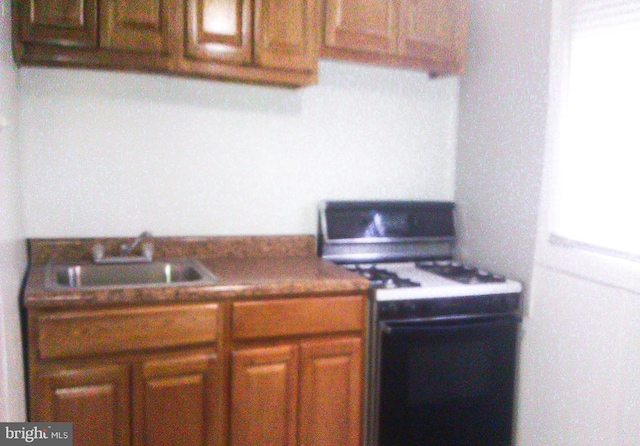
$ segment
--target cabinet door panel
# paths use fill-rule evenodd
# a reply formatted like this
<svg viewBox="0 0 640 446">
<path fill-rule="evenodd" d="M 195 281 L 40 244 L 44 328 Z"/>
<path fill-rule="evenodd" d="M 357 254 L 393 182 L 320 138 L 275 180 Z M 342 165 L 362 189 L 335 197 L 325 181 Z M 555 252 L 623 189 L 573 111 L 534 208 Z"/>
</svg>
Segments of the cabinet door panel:
<svg viewBox="0 0 640 446">
<path fill-rule="evenodd" d="M 297 403 L 298 349 L 294 346 L 280 346 L 250 349 L 233 352 L 232 361 L 231 416 L 231 446 L 254 446 L 259 445 L 282 446 L 294 446 L 296 441 Z"/>
<path fill-rule="evenodd" d="M 330 297 L 308 297 L 300 299 L 282 299 L 236 302 L 232 303 L 232 335 L 234 339 L 246 339 L 271 338 L 275 336 L 292 336 L 313 335 L 362 330 L 365 326 L 364 309 L 367 301 L 361 296 L 334 296 Z"/>
<path fill-rule="evenodd" d="M 465 2 L 454 2 L 450 0 L 403 0 L 401 28 L 403 29 L 399 44 L 399 50 L 402 55 L 417 59 L 424 59 L 438 61 L 445 65 L 460 65 L 466 39 L 466 12 Z"/>
<path fill-rule="evenodd" d="M 97 13 L 96 0 L 33 0 L 16 3 L 20 9 L 21 31 L 21 39 L 26 42 L 35 43 L 53 44 L 74 47 L 93 48 L 97 47 Z"/>
<path fill-rule="evenodd" d="M 167 55 L 170 51 L 171 39 L 171 33 L 175 31 L 172 24 L 176 17 L 175 3 L 171 0 L 101 0 L 100 27 L 101 47 L 109 49 L 124 50 Z"/>
<path fill-rule="evenodd" d="M 37 382 L 43 397 L 37 401 L 32 401 L 35 410 L 31 421 L 72 422 L 74 446 L 114 446 L 130 444 L 129 395 L 129 367 L 125 365 L 86 365 L 88 366 L 61 368 L 43 372 Z"/>
<path fill-rule="evenodd" d="M 425 69 L 434 75 L 447 74 L 459 74 L 463 72 L 468 30 L 468 0 L 327 0 L 324 21 L 323 55 L 342 59 L 404 67 Z"/>
<path fill-rule="evenodd" d="M 203 60 L 217 60 L 238 63 L 247 63 L 252 61 L 251 28 L 251 1 L 247 0 L 187 0 L 187 29 L 186 36 L 187 40 L 186 53 L 188 57 Z"/>
<path fill-rule="evenodd" d="M 254 32 L 255 46 L 255 62 L 262 67 L 292 70 L 311 71 L 316 69 L 319 56 L 319 37 L 318 2 L 314 0 L 256 0 Z"/>
<path fill-rule="evenodd" d="M 390 0 L 328 0 L 325 13 L 325 27 L 324 46 L 332 48 L 359 51 L 371 51 L 379 53 L 392 53 L 396 51 L 398 29 L 397 2 Z"/>
<path fill-rule="evenodd" d="M 220 412 L 222 387 L 220 381 L 220 369 L 217 355 L 212 352 L 205 352 L 150 360 L 136 366 L 134 392 L 134 444 L 138 446 L 155 446 L 185 444 L 196 446 L 201 445 L 220 445 L 222 441 L 220 426 L 222 416 Z"/>
<path fill-rule="evenodd" d="M 37 318 L 38 329 L 37 340 L 37 348 L 40 358 L 54 358 L 75 357 L 135 350 L 166 348 L 215 342 L 218 337 L 219 306 L 215 302 L 206 304 L 188 304 L 138 308 L 100 309 L 86 311 L 67 311 L 39 314 Z"/>
<path fill-rule="evenodd" d="M 362 371 L 362 347 L 360 338 L 348 338 L 326 341 L 306 342 L 301 345 L 301 359 L 302 369 L 300 387 L 300 446 L 356 446 L 360 445 L 362 388 L 363 384 Z"/>
</svg>

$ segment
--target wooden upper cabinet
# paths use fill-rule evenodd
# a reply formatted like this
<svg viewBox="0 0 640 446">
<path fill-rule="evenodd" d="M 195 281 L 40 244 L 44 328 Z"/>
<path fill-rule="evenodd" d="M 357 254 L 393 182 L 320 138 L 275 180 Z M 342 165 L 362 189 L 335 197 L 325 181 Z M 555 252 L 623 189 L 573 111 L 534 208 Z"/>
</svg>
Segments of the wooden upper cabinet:
<svg viewBox="0 0 640 446">
<path fill-rule="evenodd" d="M 176 6 L 174 0 L 100 0 L 100 48 L 168 55 L 172 49 L 171 45 L 177 31 L 174 25 L 176 18 Z"/>
<path fill-rule="evenodd" d="M 32 43 L 58 45 L 69 47 L 97 48 L 97 0 L 32 0 L 13 3 L 19 8 L 20 31 L 19 38 L 25 42 Z"/>
<path fill-rule="evenodd" d="M 15 60 L 21 65 L 50 65 L 170 73 L 179 75 L 289 86 L 301 86 L 316 83 L 320 46 L 319 0 L 14 0 L 13 45 Z"/>
<path fill-rule="evenodd" d="M 326 4 L 324 45 L 329 48 L 386 53 L 396 53 L 398 28 L 397 23 L 397 2 L 392 0 L 328 0 Z"/>
<path fill-rule="evenodd" d="M 209 60 L 240 64 L 250 64 L 269 69 L 300 71 L 316 71 L 319 54 L 319 25 L 317 0 L 227 0 L 187 0 L 186 57 L 201 60 Z"/>
<path fill-rule="evenodd" d="M 460 74 L 464 68 L 465 49 L 468 30 L 468 6 L 466 0 L 327 0 L 324 19 L 323 55 L 342 59 L 424 69 L 434 74 Z"/>
<path fill-rule="evenodd" d="M 403 0 L 400 27 L 403 31 L 400 35 L 399 44 L 399 54 L 415 60 L 424 60 L 425 64 L 440 65 L 442 70 L 452 73 L 461 73 L 464 63 L 464 56 L 467 34 L 467 18 L 468 12 L 465 3 L 448 0 Z"/>
<path fill-rule="evenodd" d="M 249 63 L 252 59 L 252 19 L 251 2 L 246 0 L 186 0 L 187 25 L 186 30 L 186 57 L 202 60 L 218 60 L 239 63 Z"/>
<path fill-rule="evenodd" d="M 263 67 L 290 70 L 299 70 L 316 71 L 319 55 L 319 37 L 318 0 L 256 0 L 255 13 L 255 58 L 258 65 Z"/>
</svg>

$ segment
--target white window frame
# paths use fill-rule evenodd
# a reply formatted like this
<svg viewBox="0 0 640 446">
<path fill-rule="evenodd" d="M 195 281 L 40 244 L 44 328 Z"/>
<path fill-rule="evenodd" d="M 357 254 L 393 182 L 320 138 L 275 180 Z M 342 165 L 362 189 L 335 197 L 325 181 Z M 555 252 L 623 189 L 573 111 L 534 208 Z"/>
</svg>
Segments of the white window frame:
<svg viewBox="0 0 640 446">
<path fill-rule="evenodd" d="M 555 167 L 554 154 L 560 135 L 559 129 L 561 124 L 563 103 L 567 80 L 567 58 L 570 39 L 570 17 L 567 0 L 553 0 L 549 73 L 549 88 L 544 171 L 537 239 L 536 264 L 548 267 L 584 279 L 618 288 L 640 293 L 640 262 L 588 249 L 572 243 L 565 243 L 552 235 L 551 228 L 554 171 Z M 613 81 L 616 73 L 612 73 Z"/>
</svg>

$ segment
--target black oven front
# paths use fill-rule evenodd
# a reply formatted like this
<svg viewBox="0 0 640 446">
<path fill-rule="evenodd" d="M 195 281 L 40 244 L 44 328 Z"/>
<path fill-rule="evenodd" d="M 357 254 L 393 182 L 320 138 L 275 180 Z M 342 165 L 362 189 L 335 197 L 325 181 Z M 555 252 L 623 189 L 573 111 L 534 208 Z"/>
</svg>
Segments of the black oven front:
<svg viewBox="0 0 640 446">
<path fill-rule="evenodd" d="M 510 446 L 512 439 L 517 346 L 520 322 L 518 293 L 509 295 L 460 297 L 451 300 L 425 299 L 374 303 L 375 316 L 373 321 L 371 393 L 373 397 L 368 444 L 378 446 Z M 466 305 L 473 305 L 473 310 L 467 312 Z"/>
</svg>

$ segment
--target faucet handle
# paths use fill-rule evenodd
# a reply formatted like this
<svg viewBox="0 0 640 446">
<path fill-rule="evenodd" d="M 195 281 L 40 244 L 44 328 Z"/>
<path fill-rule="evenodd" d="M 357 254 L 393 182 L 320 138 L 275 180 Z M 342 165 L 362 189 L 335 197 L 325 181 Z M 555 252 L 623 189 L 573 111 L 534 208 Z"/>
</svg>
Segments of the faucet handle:
<svg viewBox="0 0 640 446">
<path fill-rule="evenodd" d="M 94 245 L 93 244 L 92 250 L 93 260 L 96 264 L 97 263 L 104 259 L 105 255 L 105 247 L 102 243 L 98 243 Z"/>
<path fill-rule="evenodd" d="M 142 255 L 147 261 L 151 262 L 153 258 L 154 250 L 154 246 L 152 242 L 144 242 L 141 247 Z"/>
</svg>

